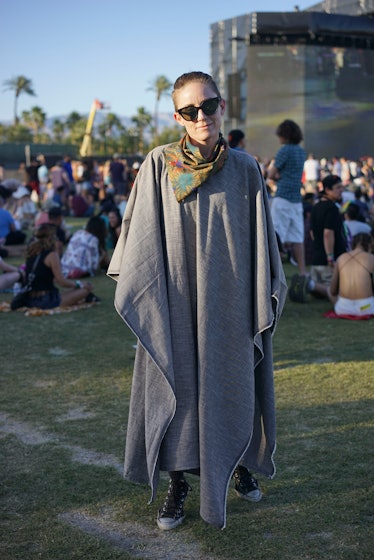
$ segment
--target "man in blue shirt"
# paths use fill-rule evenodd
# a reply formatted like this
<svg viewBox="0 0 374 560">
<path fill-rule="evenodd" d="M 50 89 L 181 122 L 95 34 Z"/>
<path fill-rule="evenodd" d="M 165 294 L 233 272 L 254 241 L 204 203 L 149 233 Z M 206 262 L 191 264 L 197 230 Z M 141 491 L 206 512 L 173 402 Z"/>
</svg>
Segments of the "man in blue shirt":
<svg viewBox="0 0 374 560">
<path fill-rule="evenodd" d="M 3 208 L 4 202 L 4 196 L 7 190 L 3 186 L 0 192 L 0 246 L 7 245 L 18 245 L 24 243 L 26 237 L 25 233 L 17 229 L 16 224 L 12 215 L 9 211 Z"/>
</svg>

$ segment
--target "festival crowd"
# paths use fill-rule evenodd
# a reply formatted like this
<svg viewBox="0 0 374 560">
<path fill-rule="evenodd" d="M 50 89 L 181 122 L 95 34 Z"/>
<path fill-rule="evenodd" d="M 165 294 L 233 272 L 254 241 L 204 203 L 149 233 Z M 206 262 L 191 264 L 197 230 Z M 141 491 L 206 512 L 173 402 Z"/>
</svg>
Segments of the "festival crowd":
<svg viewBox="0 0 374 560">
<path fill-rule="evenodd" d="M 44 223 L 53 225 L 48 234 L 56 233 L 55 247 L 62 270 L 40 285 L 45 288 L 32 291 L 43 298 L 56 282 L 63 288 L 80 291 L 83 285 L 79 278 L 92 277 L 99 270 L 106 270 L 110 259 L 110 250 L 114 248 L 119 237 L 126 204 L 142 161 L 138 159 L 130 165 L 118 154 L 103 162 L 98 162 L 91 158 L 73 160 L 68 156 L 48 166 L 45 157 L 41 154 L 31 160 L 30 165 L 21 164 L 20 169 L 24 175 L 23 180 L 3 179 L 0 166 L 0 263 L 1 271 L 0 290 L 10 290 L 25 283 L 27 266 L 26 249 L 35 238 L 37 229 Z M 341 274 L 349 273 L 361 258 L 354 255 L 360 251 L 370 254 L 369 263 L 362 264 L 371 278 L 370 265 L 373 248 L 374 206 L 374 158 L 366 155 L 357 161 L 337 156 L 318 159 L 311 153 L 307 155 L 298 143 L 280 137 L 281 149 L 270 161 L 263 161 L 256 157 L 266 183 L 280 251 L 284 262 L 289 262 L 298 267 L 298 273 L 292 277 L 289 294 L 290 300 L 298 302 L 308 302 L 311 294 L 328 298 L 335 306 L 339 295 L 338 283 L 339 258 L 342 253 L 352 253 Z M 292 231 L 293 225 L 289 226 L 289 215 L 294 213 L 288 206 L 288 200 L 302 200 L 302 230 Z M 230 147 L 245 152 L 245 134 L 239 130 L 232 130 L 228 136 Z M 86 227 L 71 234 L 68 217 L 88 218 Z M 287 159 L 297 146 L 299 152 L 297 169 L 287 169 Z M 24 255 L 26 260 L 20 269 L 3 260 L 8 257 Z M 334 231 L 335 237 L 327 253 L 323 242 L 324 231 Z M 293 195 L 282 195 L 282 180 L 288 173 Z M 322 200 L 329 201 L 327 216 L 316 218 Z M 78 293 L 88 301 L 99 301 L 100 297 L 93 295 L 89 284 L 88 294 Z M 354 298 L 364 300 L 364 311 L 374 312 L 371 306 L 367 307 L 366 298 Z M 359 242 L 355 239 L 360 233 L 368 236 Z M 329 196 L 333 189 L 338 189 L 338 195 Z M 333 280 L 335 293 L 329 289 Z M 55 305 L 55 300 L 44 305 Z"/>
<path fill-rule="evenodd" d="M 200 477 L 200 515 L 206 522 L 223 529 L 226 523 L 226 498 L 229 480 L 233 477 L 237 496 L 255 503 L 263 497 L 255 473 L 274 476 L 275 419 L 272 336 L 283 309 L 287 286 L 281 259 L 296 267 L 287 292 L 292 303 L 308 303 L 315 296 L 332 302 L 336 317 L 363 319 L 374 317 L 373 275 L 374 271 L 374 162 L 371 156 L 353 162 L 344 157 L 318 158 L 302 149 L 303 134 L 296 122 L 286 119 L 275 130 L 281 147 L 269 162 L 248 155 L 244 132 L 232 129 L 225 140 L 220 131 L 225 104 L 212 77 L 198 71 L 181 75 L 174 84 L 173 99 L 176 121 L 186 129 L 181 141 L 153 149 L 143 161 L 129 166 L 118 153 L 102 165 L 90 159 L 74 163 L 67 157 L 48 167 L 42 154 L 25 169 L 25 181 L 2 180 L 0 188 L 0 289 L 27 286 L 12 299 L 11 310 L 26 306 L 47 309 L 101 301 L 90 280 L 101 270 L 117 281 L 115 306 L 125 323 L 132 328 L 137 340 L 125 451 L 124 479 L 150 484 L 154 500 L 160 471 L 169 472 L 169 489 L 163 505 L 157 512 L 157 526 L 162 530 L 172 530 L 184 522 L 184 502 L 191 488 L 183 475 L 187 472 Z M 21 246 L 25 260 L 19 268 L 3 261 Z M 85 228 L 69 230 L 69 217 L 87 218 Z M 227 371 L 231 369 L 237 382 L 227 385 Z M 121 227 L 127 205 L 125 227 Z"/>
<path fill-rule="evenodd" d="M 72 161 L 69 155 L 47 167 L 46 157 L 40 155 L 31 161 L 29 166 L 21 165 L 20 169 L 24 176 L 22 181 L 12 178 L 4 179 L 0 168 L 0 268 L 0 290 L 22 292 L 32 273 L 33 281 L 26 306 L 46 309 L 64 305 L 72 305 L 81 301 L 90 302 L 99 302 L 100 298 L 92 292 L 92 283 L 80 279 L 91 278 L 99 271 L 106 271 L 109 261 L 110 252 L 115 246 L 120 233 L 122 220 L 128 197 L 140 166 L 141 161 L 135 160 L 130 167 L 126 161 L 116 154 L 109 160 L 99 164 L 91 159 Z M 87 218 L 86 226 L 73 232 L 68 222 L 68 217 Z M 19 268 L 5 261 L 8 257 L 24 257 L 25 261 Z M 56 285 L 66 289 L 60 293 Z"/>
</svg>

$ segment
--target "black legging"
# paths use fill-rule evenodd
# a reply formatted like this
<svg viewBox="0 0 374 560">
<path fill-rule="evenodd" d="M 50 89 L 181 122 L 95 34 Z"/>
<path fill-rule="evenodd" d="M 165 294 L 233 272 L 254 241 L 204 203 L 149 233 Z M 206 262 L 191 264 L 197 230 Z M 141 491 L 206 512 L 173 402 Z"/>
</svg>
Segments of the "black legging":
<svg viewBox="0 0 374 560">
<path fill-rule="evenodd" d="M 184 480 L 184 472 L 182 471 L 170 471 L 169 474 L 171 480 L 175 482 L 177 482 L 183 480 Z"/>
</svg>

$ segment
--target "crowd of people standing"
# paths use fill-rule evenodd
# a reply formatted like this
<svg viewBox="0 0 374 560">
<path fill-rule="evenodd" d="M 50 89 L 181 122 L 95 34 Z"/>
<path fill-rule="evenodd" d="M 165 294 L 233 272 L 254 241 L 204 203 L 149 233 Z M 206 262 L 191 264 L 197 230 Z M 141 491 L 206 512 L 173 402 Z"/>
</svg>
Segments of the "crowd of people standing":
<svg viewBox="0 0 374 560">
<path fill-rule="evenodd" d="M 255 156 L 265 179 L 279 248 L 283 257 L 297 266 L 298 272 L 292 276 L 289 295 L 293 301 L 306 302 L 310 293 L 336 301 L 329 289 L 336 261 L 342 253 L 352 250 L 354 237 L 360 233 L 372 234 L 374 219 L 374 159 L 370 156 L 354 161 L 344 157 L 318 158 L 312 153 L 306 154 L 302 146 L 303 135 L 299 125 L 286 118 L 275 131 L 280 143 L 279 151 L 266 162 Z M 92 247 L 98 242 L 87 273 L 91 275 L 100 262 L 103 268 L 108 261 L 106 250 L 114 248 L 121 231 L 121 224 L 128 198 L 141 164 L 141 159 L 135 159 L 130 166 L 118 153 L 100 163 L 91 158 L 75 160 L 68 155 L 47 165 L 46 158 L 41 154 L 31 160 L 30 165 L 20 165 L 24 175 L 23 182 L 12 179 L 3 180 L 0 189 L 0 255 L 5 259 L 7 255 L 20 254 L 15 249 L 23 247 L 31 229 L 45 222 L 57 225 L 58 251 L 63 264 L 69 260 L 75 263 L 77 269 L 71 274 L 77 274 L 79 258 L 71 257 L 84 237 L 88 239 L 90 226 L 74 235 L 71 245 L 67 245 L 68 231 L 61 225 L 66 217 L 84 217 L 88 220 L 100 213 L 106 229 L 104 244 L 102 233 L 94 239 Z M 241 129 L 234 129 L 227 134 L 230 147 L 243 152 L 247 152 L 245 134 Z M 13 275 L 8 274 L 6 285 Z"/>
</svg>

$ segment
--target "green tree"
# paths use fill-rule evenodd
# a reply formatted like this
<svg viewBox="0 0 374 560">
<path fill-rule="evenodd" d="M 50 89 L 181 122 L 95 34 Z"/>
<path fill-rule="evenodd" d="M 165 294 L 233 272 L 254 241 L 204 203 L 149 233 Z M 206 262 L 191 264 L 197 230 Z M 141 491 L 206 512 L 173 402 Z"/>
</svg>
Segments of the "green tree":
<svg viewBox="0 0 374 560">
<path fill-rule="evenodd" d="M 68 140 L 75 145 L 79 145 L 82 143 L 85 132 L 86 126 L 86 119 L 77 112 L 73 111 L 66 117 L 65 125 L 69 132 Z"/>
<path fill-rule="evenodd" d="M 78 112 L 74 111 L 73 111 L 66 117 L 65 124 L 69 131 L 70 130 L 74 127 L 76 123 L 83 119 L 83 118 Z"/>
<path fill-rule="evenodd" d="M 156 145 L 154 139 L 150 145 L 150 149 L 156 147 L 157 145 L 161 145 L 179 141 L 182 136 L 184 132 L 183 128 L 177 125 L 173 127 L 165 127 L 159 135 L 158 142 Z"/>
<path fill-rule="evenodd" d="M 65 123 L 63 122 L 59 119 L 54 119 L 53 123 L 52 124 L 52 130 L 53 138 L 56 143 L 62 143 L 64 138 L 65 132 Z"/>
<path fill-rule="evenodd" d="M 0 123 L 0 142 L 3 143 L 7 142 L 8 127 L 7 126 Z"/>
<path fill-rule="evenodd" d="M 70 140 L 72 144 L 81 146 L 80 145 L 82 144 L 86 128 L 86 120 L 82 118 L 80 121 L 77 121 L 70 131 Z"/>
<path fill-rule="evenodd" d="M 135 132 L 137 139 L 137 151 L 140 155 L 144 153 L 144 134 L 145 130 L 150 124 L 152 120 L 152 115 L 143 107 L 139 107 L 137 115 L 133 116 L 131 120 L 135 125 Z"/>
<path fill-rule="evenodd" d="M 33 136 L 30 128 L 18 123 L 18 124 L 7 127 L 6 142 L 33 143 Z"/>
<path fill-rule="evenodd" d="M 103 153 L 119 151 L 118 149 L 119 139 L 122 134 L 125 133 L 126 129 L 117 115 L 113 113 L 107 113 L 103 121 L 97 126 L 97 130 L 101 143 Z"/>
<path fill-rule="evenodd" d="M 22 92 L 32 96 L 36 95 L 33 89 L 32 81 L 24 76 L 20 75 L 8 80 L 4 81 L 3 84 L 5 86 L 5 90 L 10 90 L 14 91 L 14 125 L 17 125 L 19 121 L 18 116 L 18 99 Z"/>
<path fill-rule="evenodd" d="M 106 128 L 107 135 L 112 136 L 115 132 L 119 133 L 123 132 L 125 128 L 121 121 L 119 117 L 114 113 L 108 112 L 110 113 L 107 113 L 102 123 Z"/>
<path fill-rule="evenodd" d="M 120 134 L 118 141 L 118 149 L 115 150 L 122 154 L 134 154 L 137 149 L 137 134 L 134 128 L 126 129 Z"/>
<path fill-rule="evenodd" d="M 42 108 L 38 106 L 33 106 L 30 111 L 22 111 L 22 120 L 24 124 L 30 128 L 33 132 L 35 142 L 40 142 L 40 136 L 45 126 L 46 118 L 46 113 L 42 109 Z"/>
<path fill-rule="evenodd" d="M 154 138 L 153 143 L 158 146 L 159 140 L 158 122 L 159 120 L 159 103 L 162 97 L 168 95 L 173 84 L 163 75 L 161 75 L 156 77 L 150 85 L 148 89 L 154 92 L 156 96 L 155 104 L 154 119 Z"/>
</svg>

